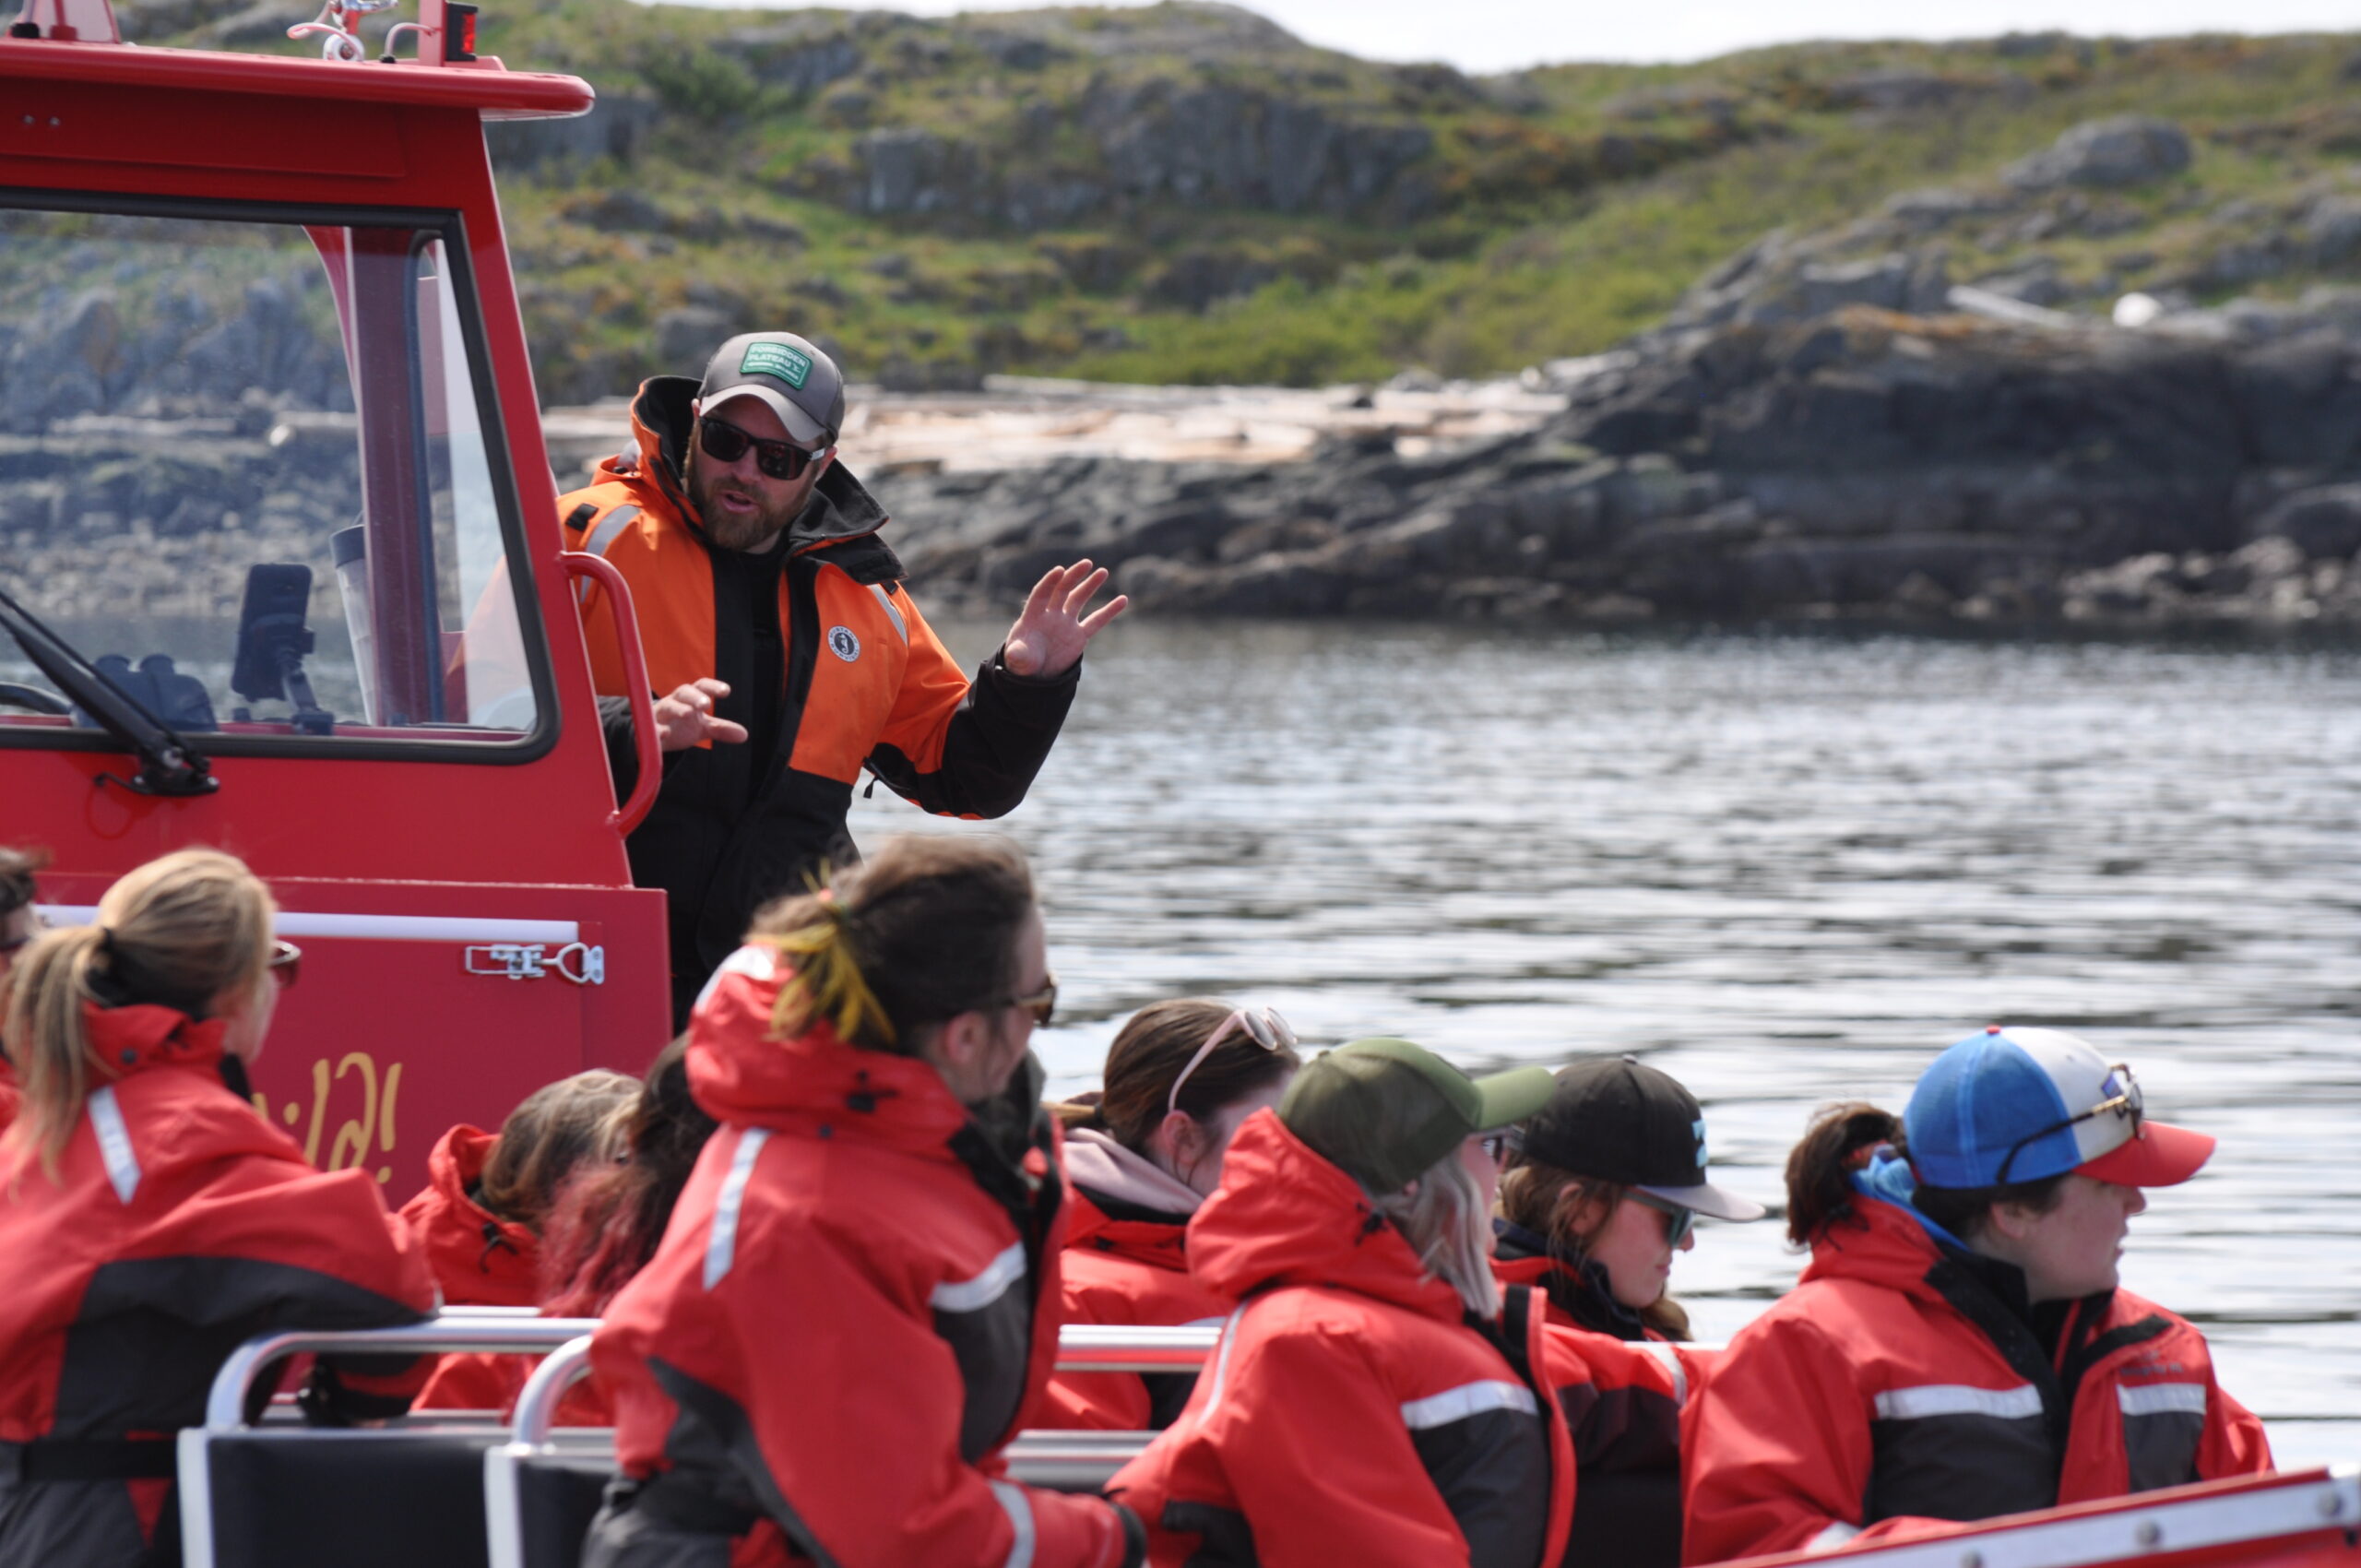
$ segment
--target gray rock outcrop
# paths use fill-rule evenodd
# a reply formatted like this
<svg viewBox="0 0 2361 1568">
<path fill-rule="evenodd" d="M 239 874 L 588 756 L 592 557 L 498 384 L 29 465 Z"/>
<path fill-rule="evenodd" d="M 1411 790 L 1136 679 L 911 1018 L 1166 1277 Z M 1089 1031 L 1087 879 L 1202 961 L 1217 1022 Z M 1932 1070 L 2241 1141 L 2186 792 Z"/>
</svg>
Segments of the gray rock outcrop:
<svg viewBox="0 0 2361 1568">
<path fill-rule="evenodd" d="M 2038 190 L 2068 185 L 2115 187 L 2132 185 L 2185 171 L 2192 160 L 2191 146 L 2185 132 L 2169 121 L 2148 116 L 2124 115 L 2081 124 L 2061 134 L 2052 147 L 2017 161 L 2005 172 L 2008 182 L 2022 188 Z"/>
</svg>

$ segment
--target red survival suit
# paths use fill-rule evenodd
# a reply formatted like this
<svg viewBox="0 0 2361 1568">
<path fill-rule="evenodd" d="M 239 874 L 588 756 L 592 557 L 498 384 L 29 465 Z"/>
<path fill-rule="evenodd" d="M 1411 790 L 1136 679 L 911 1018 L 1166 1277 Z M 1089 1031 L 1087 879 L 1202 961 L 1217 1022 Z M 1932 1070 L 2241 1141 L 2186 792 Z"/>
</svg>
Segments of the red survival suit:
<svg viewBox="0 0 2361 1568">
<path fill-rule="evenodd" d="M 1191 1269 L 1201 1281 L 1237 1305 L 1182 1416 L 1115 1477 L 1109 1492 L 1141 1514 L 1157 1568 L 1311 1568 L 1349 1562 L 1359 1568 L 1535 1568 L 1560 1561 L 1574 1496 L 1573 1465 L 1561 1419 L 1503 1350 L 1539 1355 L 1539 1323 L 1529 1321 L 1523 1291 L 1500 1337 L 1470 1324 L 1457 1291 L 1426 1274 L 1401 1233 L 1374 1213 L 1357 1182 L 1303 1144 L 1267 1109 L 1247 1118 L 1226 1154 L 1222 1183 L 1190 1225 Z"/>
<path fill-rule="evenodd" d="M 1029 1063 L 1009 1092 L 1012 1113 L 1032 1124 L 1021 1162 L 1011 1158 L 923 1061 L 846 1046 L 824 1025 L 793 1040 L 770 1038 L 780 969 L 768 947 L 747 946 L 726 961 L 694 1016 L 688 1071 L 694 1099 L 718 1121 L 656 1256 L 616 1297 L 593 1344 L 592 1363 L 614 1401 L 618 1460 L 639 1489 L 611 1501 L 590 1532 L 585 1568 L 643 1568 L 712 1562 L 716 1536 L 736 1537 L 729 1561 L 742 1567 L 806 1559 L 821 1563 L 1118 1568 L 1137 1562 L 1138 1523 L 1100 1499 L 1038 1491 L 1006 1480 L 1000 1452 L 1038 1401 L 1054 1358 L 1063 1200 L 1053 1120 L 1038 1105 L 1038 1066 Z"/>
<path fill-rule="evenodd" d="M 1941 1532 L 1948 1525 L 2271 1468 L 2262 1424 L 2217 1385 L 2204 1336 L 2184 1320 L 2120 1289 L 2070 1304 L 2054 1355 L 1970 1262 L 1938 1242 L 1916 1210 L 1871 1194 L 1857 1178 L 1857 1223 L 1840 1219 L 1818 1239 L 1799 1285 L 1735 1336 L 1695 1403 L 1687 1447 L 1685 1560 L 1698 1564 L 1869 1537 L 1892 1539 Z"/>
<path fill-rule="evenodd" d="M 435 1307 L 433 1280 L 408 1231 L 387 1213 L 376 1182 L 358 1169 L 323 1174 L 223 1080 L 223 1020 L 196 1021 L 164 1006 L 85 1007 L 85 1022 L 101 1071 L 53 1180 L 30 1158 L 0 1193 L 0 1258 L 10 1260 L 10 1287 L 0 1294 L 0 1562 L 63 1568 L 179 1561 L 172 1432 L 201 1422 L 212 1376 L 236 1345 L 275 1328 L 356 1329 L 419 1322 Z M 417 1376 L 372 1377 L 323 1368 L 321 1389 L 343 1414 L 384 1417 L 405 1408 Z"/>
<path fill-rule="evenodd" d="M 665 755 L 658 802 L 626 843 L 635 883 L 667 891 L 676 1016 L 684 1017 L 706 974 L 741 942 L 754 911 L 776 896 L 804 891 L 804 877 L 825 860 L 851 857 L 845 816 L 863 766 L 891 789 L 933 814 L 996 818 L 1020 803 L 1060 730 L 1079 682 L 1079 665 L 1050 678 L 1018 677 L 993 656 L 968 681 L 901 586 L 902 566 L 879 535 L 887 514 L 842 464 L 830 465 L 779 548 L 764 556 L 709 547 L 682 484 L 696 381 L 658 376 L 644 384 L 631 409 L 636 448 L 601 464 L 595 482 L 559 500 L 568 547 L 602 555 L 628 579 L 654 694 L 717 674 L 732 687 L 716 712 L 749 728 L 749 742 L 702 745 Z M 619 642 L 602 588 L 585 589 L 582 619 L 618 790 L 628 791 L 637 773 Z"/>
<path fill-rule="evenodd" d="M 1157 1327 L 1220 1324 L 1231 1304 L 1189 1275 L 1185 1241 L 1187 1221 L 1201 1203 L 1200 1194 L 1103 1133 L 1085 1128 L 1067 1134 L 1064 1149 L 1072 1214 L 1062 1265 L 1062 1323 Z M 1051 1380 L 1036 1426 L 1055 1430 L 1163 1430 L 1180 1413 L 1195 1384 L 1193 1373 L 1060 1373 Z"/>
<path fill-rule="evenodd" d="M 1493 1271 L 1503 1285 L 1529 1286 L 1546 1305 L 1543 1377 L 1565 1414 L 1580 1481 L 1566 1561 L 1572 1568 L 1673 1568 L 1679 1562 L 1681 1516 L 1680 1425 L 1684 1406 L 1710 1362 L 1703 1353 L 1668 1342 L 1641 1326 L 1636 1314 L 1623 1313 L 1631 1340 L 1580 1325 L 1564 1302 L 1588 1307 L 1600 1291 L 1593 1281 L 1570 1274 L 1534 1233 L 1496 1219 L 1500 1241 Z"/>
<path fill-rule="evenodd" d="M 498 1219 L 470 1196 L 499 1138 L 468 1124 L 451 1128 L 428 1156 L 429 1184 L 402 1206 L 399 1216 L 417 1237 L 442 1291 L 445 1305 L 530 1306 L 538 1304 L 538 1236 L 526 1225 Z"/>
</svg>

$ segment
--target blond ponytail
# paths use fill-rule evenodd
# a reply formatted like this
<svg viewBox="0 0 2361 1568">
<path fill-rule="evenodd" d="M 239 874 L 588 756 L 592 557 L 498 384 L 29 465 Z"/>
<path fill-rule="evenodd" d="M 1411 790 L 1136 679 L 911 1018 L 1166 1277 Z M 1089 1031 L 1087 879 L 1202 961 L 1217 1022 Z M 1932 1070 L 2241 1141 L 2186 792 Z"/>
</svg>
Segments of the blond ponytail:
<svg viewBox="0 0 2361 1568">
<path fill-rule="evenodd" d="M 265 885 L 236 858 L 213 850 L 190 849 L 142 865 L 117 881 L 103 896 L 93 925 L 46 932 L 17 960 L 0 991 L 0 1033 L 22 1095 L 18 1119 L 0 1144 L 0 1167 L 13 1176 L 32 1157 L 53 1180 L 92 1087 L 93 1069 L 113 1077 L 113 1068 L 92 1054 L 84 1018 L 84 1004 L 155 1004 L 202 1017 L 223 993 L 249 992 L 267 983 L 275 906 Z"/>
</svg>

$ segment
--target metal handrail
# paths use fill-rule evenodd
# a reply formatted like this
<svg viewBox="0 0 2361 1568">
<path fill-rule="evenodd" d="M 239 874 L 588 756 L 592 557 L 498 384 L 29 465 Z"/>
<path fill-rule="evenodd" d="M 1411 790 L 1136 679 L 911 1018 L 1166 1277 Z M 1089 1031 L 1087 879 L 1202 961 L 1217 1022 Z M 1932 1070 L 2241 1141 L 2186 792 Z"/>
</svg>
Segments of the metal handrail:
<svg viewBox="0 0 2361 1568">
<path fill-rule="evenodd" d="M 546 1445 L 563 1396 L 576 1383 L 588 1374 L 591 1336 L 586 1334 L 572 1339 L 548 1354 L 528 1377 L 517 1397 L 513 1417 L 513 1443 L 537 1448 Z"/>
<path fill-rule="evenodd" d="M 540 1352 L 596 1330 L 599 1320 L 576 1318 L 466 1318 L 454 1315 L 403 1326 L 346 1331 L 284 1331 L 249 1340 L 231 1353 L 217 1373 L 208 1396 L 205 1431 L 226 1431 L 243 1428 L 246 1399 L 252 1384 L 269 1365 L 296 1354 L 422 1354 L 450 1352 Z"/>
<path fill-rule="evenodd" d="M 1152 1327 L 1148 1326 L 1067 1324 L 1061 1329 L 1057 1370 L 1069 1372 L 1159 1372 L 1198 1370 L 1212 1352 L 1222 1332 L 1216 1326 Z"/>
</svg>

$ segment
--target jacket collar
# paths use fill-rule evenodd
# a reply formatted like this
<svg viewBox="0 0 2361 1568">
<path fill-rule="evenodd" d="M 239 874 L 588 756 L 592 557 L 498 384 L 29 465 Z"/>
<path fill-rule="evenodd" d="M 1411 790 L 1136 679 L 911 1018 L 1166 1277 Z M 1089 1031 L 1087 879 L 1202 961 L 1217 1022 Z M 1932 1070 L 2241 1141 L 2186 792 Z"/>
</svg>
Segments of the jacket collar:
<svg viewBox="0 0 2361 1568">
<path fill-rule="evenodd" d="M 195 1019 L 177 1009 L 151 1004 L 134 1004 L 108 1008 L 88 1000 L 82 1004 L 82 1017 L 92 1057 L 110 1077 L 120 1078 L 161 1066 L 216 1068 L 223 1059 L 223 1042 L 228 1028 L 227 1018 Z"/>
<path fill-rule="evenodd" d="M 1644 1319 L 1613 1296 L 1608 1272 L 1597 1261 L 1553 1248 L 1546 1237 L 1497 1217 L 1493 1222 L 1496 1238 L 1496 1255 L 1505 1266 L 1495 1270 L 1505 1282 L 1531 1284 L 1542 1288 L 1549 1301 L 1582 1328 L 1631 1342 L 1650 1337 Z"/>
<path fill-rule="evenodd" d="M 1344 1289 L 1452 1324 L 1463 1322 L 1465 1306 L 1453 1287 L 1427 1274 L 1401 1233 L 1374 1210 L 1358 1182 L 1303 1144 L 1266 1108 L 1244 1121 L 1226 1155 L 1221 1185 L 1189 1223 L 1188 1248 L 1192 1275 L 1214 1293 L 1233 1301 L 1277 1285 L 1324 1285 Z"/>
<path fill-rule="evenodd" d="M 638 472 L 655 483 L 669 504 L 702 543 L 707 541 L 700 518 L 685 490 L 685 467 L 694 416 L 691 410 L 702 383 L 686 376 L 656 376 L 644 382 L 631 407 Z M 889 520 L 883 507 L 842 462 L 833 462 L 820 479 L 805 506 L 786 531 L 789 553 L 874 533 Z"/>
<path fill-rule="evenodd" d="M 1087 1126 L 1068 1131 L 1063 1146 L 1070 1183 L 1089 1193 L 1099 1208 L 1110 1215 L 1125 1218 L 1156 1218 L 1177 1224 L 1183 1223 L 1204 1202 L 1201 1194 L 1146 1158 L 1127 1148 L 1107 1133 Z"/>
<path fill-rule="evenodd" d="M 463 1123 L 449 1130 L 428 1156 L 429 1189 L 433 1201 L 457 1223 L 430 1226 L 426 1237 L 429 1248 L 470 1273 L 491 1273 L 496 1251 L 504 1251 L 515 1267 L 530 1266 L 538 1252 L 538 1240 L 529 1227 L 499 1218 L 482 1206 L 474 1194 L 485 1166 L 498 1141 L 498 1135 Z"/>
</svg>

